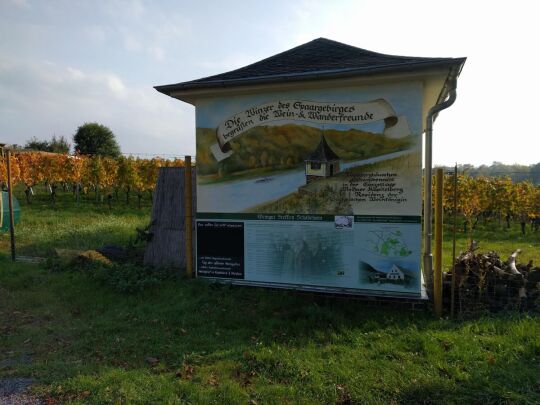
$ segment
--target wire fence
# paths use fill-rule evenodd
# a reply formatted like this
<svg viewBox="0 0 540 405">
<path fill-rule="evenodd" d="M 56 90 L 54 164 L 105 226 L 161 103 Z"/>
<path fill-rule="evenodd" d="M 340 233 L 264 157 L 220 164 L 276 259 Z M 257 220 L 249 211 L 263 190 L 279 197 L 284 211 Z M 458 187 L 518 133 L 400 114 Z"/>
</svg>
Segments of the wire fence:
<svg viewBox="0 0 540 405">
<path fill-rule="evenodd" d="M 193 161 L 194 157 L 195 159 L 195 154 L 188 153 L 182 154 L 160 153 L 135 152 L 122 152 L 121 155 L 128 157 L 143 158 L 147 159 L 156 158 L 179 159 L 184 160 L 187 156 L 191 156 Z"/>
</svg>

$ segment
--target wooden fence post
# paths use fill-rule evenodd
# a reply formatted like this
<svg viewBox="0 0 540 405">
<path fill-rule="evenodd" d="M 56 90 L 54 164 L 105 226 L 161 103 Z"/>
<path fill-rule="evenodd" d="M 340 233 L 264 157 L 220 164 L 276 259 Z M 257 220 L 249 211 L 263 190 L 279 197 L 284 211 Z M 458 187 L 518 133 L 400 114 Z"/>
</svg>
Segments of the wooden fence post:
<svg viewBox="0 0 540 405">
<path fill-rule="evenodd" d="M 7 172 L 8 194 L 9 211 L 10 229 L 11 251 L 11 256 L 13 261 L 15 261 L 16 257 L 15 243 L 14 222 L 13 196 L 12 186 L 11 165 L 11 153 L 9 149 L 7 152 Z"/>
<path fill-rule="evenodd" d="M 452 267 L 451 290 L 451 317 L 454 318 L 455 312 L 455 287 L 456 279 L 455 275 L 456 265 L 456 241 L 457 219 L 457 185 L 458 167 L 456 162 L 455 166 L 453 179 L 454 183 L 453 202 L 453 225 L 452 258 Z"/>
<path fill-rule="evenodd" d="M 185 248 L 186 266 L 186 274 L 189 278 L 193 278 L 193 243 L 192 220 L 193 222 L 192 213 L 192 175 L 191 156 L 185 156 L 185 179 L 184 186 L 185 184 L 184 197 L 185 197 L 184 204 L 185 228 L 186 244 Z"/>
<path fill-rule="evenodd" d="M 435 257 L 433 281 L 433 285 L 434 307 L 436 316 L 441 318 L 442 314 L 442 245 L 443 223 L 443 189 L 444 175 L 442 167 L 441 168 L 436 169 L 436 184 L 435 207 Z"/>
</svg>

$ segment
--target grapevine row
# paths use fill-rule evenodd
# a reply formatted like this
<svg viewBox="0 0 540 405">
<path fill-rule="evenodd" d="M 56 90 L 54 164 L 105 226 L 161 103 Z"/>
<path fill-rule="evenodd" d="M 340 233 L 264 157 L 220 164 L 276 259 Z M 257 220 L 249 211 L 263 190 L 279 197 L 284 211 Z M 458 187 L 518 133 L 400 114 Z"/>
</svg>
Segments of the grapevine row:
<svg viewBox="0 0 540 405">
<path fill-rule="evenodd" d="M 510 177 L 473 177 L 461 173 L 457 177 L 457 212 L 465 218 L 465 225 L 471 232 L 480 219 L 485 221 L 496 219 L 502 223 L 503 219 L 509 229 L 511 220 L 516 220 L 520 222 L 523 234 L 525 231 L 525 225 L 530 222 L 536 231 L 540 225 L 540 185 L 534 185 L 529 181 L 513 182 Z M 452 212 L 454 205 L 454 175 L 447 175 L 444 182 L 443 199 L 443 209 L 447 212 Z"/>
<path fill-rule="evenodd" d="M 29 203 L 34 186 L 44 183 L 49 189 L 54 203 L 57 189 L 71 187 L 78 198 L 79 192 L 86 193 L 94 190 L 97 200 L 106 198 L 110 201 L 114 193 L 124 192 L 128 203 L 131 192 L 135 194 L 140 201 L 145 192 L 151 193 L 156 183 L 159 167 L 183 166 L 183 160 L 168 160 L 157 157 L 152 159 L 143 159 L 131 157 L 110 158 L 106 157 L 57 154 L 38 152 L 15 153 L 11 161 L 13 184 L 24 183 L 27 200 Z M 533 221 L 537 224 L 540 219 L 540 185 L 535 186 L 529 181 L 515 183 L 508 177 L 473 177 L 460 173 L 457 178 L 457 204 L 458 212 L 463 215 L 471 227 L 481 218 L 503 218 L 509 227 L 510 218 L 518 219 L 522 223 Z M 445 179 L 443 205 L 445 211 L 451 212 L 454 205 L 454 175 L 447 175 Z M 0 157 L 0 186 L 5 186 L 7 180 L 6 163 L 5 158 Z"/>
<path fill-rule="evenodd" d="M 85 194 L 94 190 L 97 201 L 107 197 L 109 204 L 113 193 L 125 192 L 128 203 L 130 193 L 135 193 L 140 201 L 144 193 L 152 191 L 156 183 L 159 167 L 183 166 L 183 161 L 178 159 L 168 160 L 160 158 L 144 159 L 129 157 L 114 158 L 97 156 L 70 155 L 38 152 L 25 152 L 12 155 L 11 163 L 12 181 L 14 185 L 20 183 L 24 184 L 27 202 L 30 203 L 33 192 L 33 188 L 39 184 L 45 184 L 50 191 L 53 204 L 55 200 L 56 192 L 59 187 L 63 189 L 72 188 L 77 198 L 81 192 Z M 6 157 L 0 157 L 0 183 L 5 187 L 7 180 Z"/>
</svg>

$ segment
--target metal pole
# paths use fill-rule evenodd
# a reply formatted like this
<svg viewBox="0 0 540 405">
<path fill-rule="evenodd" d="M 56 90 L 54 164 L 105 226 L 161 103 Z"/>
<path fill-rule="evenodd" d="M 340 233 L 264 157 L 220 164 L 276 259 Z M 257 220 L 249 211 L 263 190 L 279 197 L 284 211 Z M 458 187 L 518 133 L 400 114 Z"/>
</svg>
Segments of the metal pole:
<svg viewBox="0 0 540 405">
<path fill-rule="evenodd" d="M 456 265 L 455 267 L 456 249 L 456 243 L 457 221 L 457 162 L 454 169 L 454 177 L 453 216 L 453 233 L 452 256 L 452 266 L 451 289 L 451 317 L 454 318 L 455 296 L 455 273 Z"/>
<path fill-rule="evenodd" d="M 433 280 L 433 259 L 431 243 L 432 243 L 432 187 L 432 144 L 433 122 L 434 116 L 439 112 L 451 106 L 454 102 L 456 98 L 456 77 L 451 77 L 449 83 L 449 95 L 447 100 L 432 107 L 429 111 L 426 118 L 425 143 L 425 159 L 424 182 L 424 252 L 423 260 L 424 274 L 426 279 L 427 291 L 431 291 Z"/>
<path fill-rule="evenodd" d="M 433 293 L 434 299 L 434 307 L 436 316 L 441 318 L 442 314 L 442 244 L 443 222 L 443 189 L 444 175 L 442 167 L 436 170 L 436 184 L 435 207 L 435 264 L 433 281 L 434 287 Z"/>
<path fill-rule="evenodd" d="M 185 190 L 184 194 L 185 198 L 184 202 L 185 212 L 185 226 L 186 244 L 185 248 L 186 266 L 186 274 L 189 278 L 193 278 L 193 257 L 192 222 L 192 177 L 191 156 L 185 156 Z"/>
<path fill-rule="evenodd" d="M 12 189 L 11 166 L 11 153 L 8 149 L 7 154 L 7 171 L 8 193 L 9 211 L 10 229 L 11 251 L 11 256 L 13 261 L 17 260 L 16 259 L 15 241 L 14 222 L 13 197 Z"/>
</svg>

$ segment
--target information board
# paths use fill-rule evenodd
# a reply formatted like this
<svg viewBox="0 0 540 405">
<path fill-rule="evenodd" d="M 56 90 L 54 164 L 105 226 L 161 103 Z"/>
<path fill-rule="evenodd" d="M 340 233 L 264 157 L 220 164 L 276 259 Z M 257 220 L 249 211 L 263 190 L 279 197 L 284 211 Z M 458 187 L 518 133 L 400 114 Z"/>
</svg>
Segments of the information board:
<svg viewBox="0 0 540 405">
<path fill-rule="evenodd" d="M 197 104 L 197 276 L 282 287 L 301 288 L 315 287 L 332 291 L 415 296 L 421 293 L 420 253 L 421 249 L 421 139 L 422 83 L 409 82 L 405 84 L 306 90 L 283 93 L 277 92 L 212 99 Z"/>
</svg>

